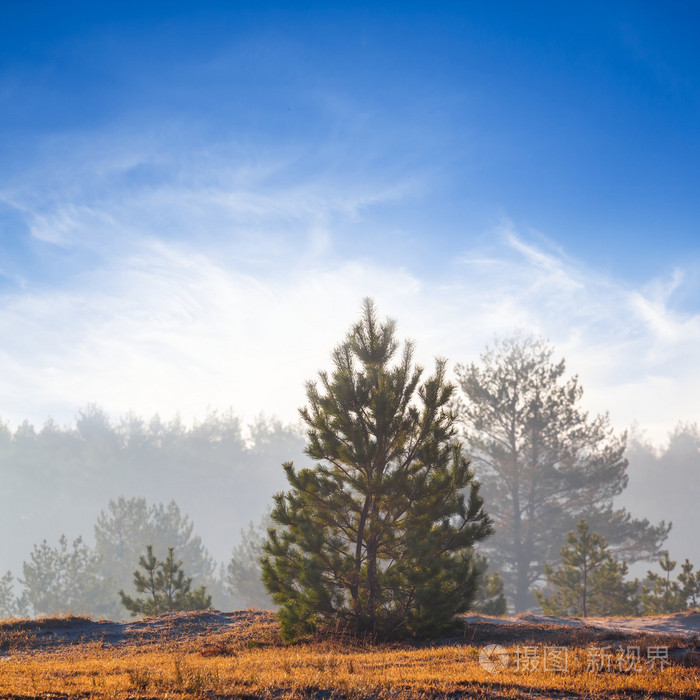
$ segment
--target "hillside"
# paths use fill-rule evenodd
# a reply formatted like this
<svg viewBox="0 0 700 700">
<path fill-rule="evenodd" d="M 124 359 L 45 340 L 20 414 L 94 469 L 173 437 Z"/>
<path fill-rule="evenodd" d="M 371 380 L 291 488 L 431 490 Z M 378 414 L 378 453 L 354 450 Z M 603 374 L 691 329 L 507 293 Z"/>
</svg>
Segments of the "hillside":
<svg viewBox="0 0 700 700">
<path fill-rule="evenodd" d="M 124 623 L 73 616 L 32 620 L 13 620 L 0 623 L 0 699 L 36 697 L 183 698 L 285 697 L 292 698 L 435 698 L 439 697 L 526 698 L 696 698 L 700 692 L 700 612 L 692 612 L 656 618 L 578 620 L 526 615 L 510 618 L 464 617 L 455 636 L 423 642 L 375 645 L 342 638 L 311 639 L 294 645 L 282 645 L 276 616 L 269 611 L 176 613 Z M 630 663 L 630 650 L 637 654 L 636 665 Z"/>
</svg>

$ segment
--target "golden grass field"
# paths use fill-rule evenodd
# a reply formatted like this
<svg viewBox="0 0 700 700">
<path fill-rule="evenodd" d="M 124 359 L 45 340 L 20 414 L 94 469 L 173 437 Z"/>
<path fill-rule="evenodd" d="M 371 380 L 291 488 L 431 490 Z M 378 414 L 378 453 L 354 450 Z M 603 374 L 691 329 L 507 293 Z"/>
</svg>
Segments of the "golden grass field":
<svg viewBox="0 0 700 700">
<path fill-rule="evenodd" d="M 212 613 L 178 613 L 131 623 L 118 623 L 75 617 L 0 622 L 0 698 L 258 698 L 562 698 L 700 698 L 700 655 L 696 639 L 522 623 L 514 625 L 466 624 L 460 636 L 419 644 L 363 644 L 349 639 L 317 639 L 291 645 L 282 644 L 274 613 L 259 611 Z M 480 656 L 488 643 L 499 642 L 510 655 L 507 667 L 490 672 L 481 667 Z M 626 655 L 631 648 L 639 648 L 639 671 Z M 666 649 L 667 659 L 657 661 L 658 649 Z M 602 671 L 591 668 L 605 658 Z"/>
</svg>

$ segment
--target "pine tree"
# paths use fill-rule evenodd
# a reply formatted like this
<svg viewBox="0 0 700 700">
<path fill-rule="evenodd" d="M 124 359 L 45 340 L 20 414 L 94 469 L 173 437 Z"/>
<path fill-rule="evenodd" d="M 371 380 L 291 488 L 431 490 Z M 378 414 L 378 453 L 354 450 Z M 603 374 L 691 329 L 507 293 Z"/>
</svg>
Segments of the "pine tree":
<svg viewBox="0 0 700 700">
<path fill-rule="evenodd" d="M 275 607 L 262 582 L 262 570 L 260 560 L 263 555 L 263 546 L 267 533 L 267 529 L 273 525 L 269 512 L 256 527 L 251 521 L 247 531 L 241 531 L 241 543 L 234 548 L 232 557 L 227 568 L 226 584 L 229 591 L 234 598 L 240 601 L 245 607 L 267 609 Z"/>
<path fill-rule="evenodd" d="M 23 565 L 24 577 L 21 581 L 23 588 L 22 600 L 32 608 L 34 615 L 46 615 L 64 612 L 83 613 L 102 609 L 107 596 L 100 570 L 100 558 L 83 541 L 81 537 L 76 538 L 69 549 L 67 537 L 62 534 L 57 547 L 51 547 L 45 539 L 40 545 L 35 545 L 30 555 L 30 561 L 25 561 Z"/>
<path fill-rule="evenodd" d="M 26 604 L 24 597 L 17 597 L 14 590 L 14 578 L 11 572 L 7 571 L 0 579 L 0 619 L 18 617 L 26 614 Z"/>
<path fill-rule="evenodd" d="M 682 570 L 678 577 L 678 582 L 681 587 L 681 593 L 684 599 L 687 608 L 694 609 L 698 607 L 698 602 L 700 599 L 700 569 L 693 574 L 693 564 L 686 558 L 682 566 Z"/>
<path fill-rule="evenodd" d="M 554 591 L 549 597 L 542 590 L 535 593 L 545 614 L 586 616 L 593 615 L 634 614 L 636 607 L 636 583 L 623 580 L 627 572 L 626 564 L 615 561 L 608 551 L 608 544 L 600 534 L 590 532 L 588 524 L 583 518 L 578 524 L 576 532 L 572 531 L 567 534 L 567 544 L 561 550 L 561 564 L 557 569 L 547 565 L 546 572 L 547 583 Z"/>
<path fill-rule="evenodd" d="M 552 347 L 542 340 L 516 337 L 501 341 L 481 355 L 481 364 L 457 365 L 456 372 L 461 392 L 459 407 L 466 442 L 494 520 L 495 536 L 484 546 L 491 562 L 503 576 L 516 611 L 526 610 L 532 603 L 531 589 L 544 576 L 546 563 L 556 561 L 561 542 L 581 518 L 606 537 L 614 553 L 630 561 L 656 556 L 670 526 L 651 526 L 647 520 L 635 520 L 623 509 L 613 510 L 612 501 L 626 486 L 625 436 L 614 436 L 606 414 L 592 418 L 579 406 L 583 391 L 576 377 L 565 378 L 565 361 L 554 362 Z"/>
<path fill-rule="evenodd" d="M 0 619 L 14 617 L 16 601 L 13 588 L 13 577 L 9 569 L 4 576 L 0 580 Z"/>
<path fill-rule="evenodd" d="M 625 562 L 619 562 L 610 555 L 599 567 L 592 576 L 589 608 L 592 615 L 605 617 L 610 616 L 634 616 L 639 614 L 640 602 L 638 581 L 627 581 L 628 567 Z"/>
<path fill-rule="evenodd" d="M 128 595 L 122 590 L 118 591 L 123 606 L 134 616 L 138 614 L 155 615 L 165 612 L 207 609 L 211 607 L 211 596 L 206 595 L 206 587 L 202 586 L 195 591 L 191 591 L 191 578 L 186 577 L 181 568 L 183 562 L 175 560 L 174 547 L 169 547 L 167 559 L 161 561 L 155 556 L 151 545 L 147 545 L 145 556 L 140 557 L 139 564 L 146 574 L 134 570 L 134 585 L 137 592 L 146 594 L 145 598 L 135 598 Z"/>
<path fill-rule="evenodd" d="M 507 610 L 507 602 L 504 593 L 504 583 L 498 572 L 488 575 L 488 558 L 477 553 L 473 562 L 478 573 L 477 586 L 477 592 L 469 610 L 486 615 L 497 616 L 505 614 Z"/>
<path fill-rule="evenodd" d="M 491 527 L 468 462 L 455 435 L 454 416 L 448 405 L 454 388 L 445 380 L 445 361 L 437 360 L 435 373 L 421 383 L 422 369 L 413 364 L 413 344 L 406 343 L 396 363 L 391 365 L 398 349 L 394 321 L 378 322 L 373 301 L 365 299 L 362 318 L 333 353 L 333 373 L 320 372 L 320 389 L 313 381 L 306 384 L 308 404 L 300 413 L 309 430 L 306 454 L 319 463 L 297 471 L 292 463 L 283 464 L 290 490 L 277 494 L 263 562 L 263 581 L 278 606 L 284 636 L 289 639 L 334 625 L 378 637 L 428 635 L 446 629 L 454 615 L 467 610 L 474 595 L 477 575 L 471 548 L 490 533 Z"/>
<path fill-rule="evenodd" d="M 643 581 L 642 600 L 643 613 L 648 615 L 669 614 L 685 610 L 687 606 L 684 594 L 678 582 L 671 580 L 671 572 L 675 569 L 677 561 L 670 560 L 668 551 L 664 551 L 658 563 L 666 575 L 660 575 L 652 571 L 648 571 L 646 579 Z"/>
<path fill-rule="evenodd" d="M 150 542 L 155 551 L 165 552 L 171 546 L 175 547 L 186 571 L 196 585 L 206 585 L 209 591 L 216 590 L 215 564 L 204 545 L 200 536 L 194 533 L 194 525 L 187 515 L 181 513 L 180 509 L 174 501 L 149 505 L 145 498 L 137 497 L 128 498 L 122 497 L 109 501 L 108 507 L 100 513 L 94 528 L 96 552 L 101 558 L 100 569 L 105 579 L 105 585 L 109 592 L 109 608 L 105 614 L 113 619 L 124 617 L 124 609 L 120 604 L 117 594 L 118 589 L 128 586 L 133 576 L 132 566 Z"/>
</svg>

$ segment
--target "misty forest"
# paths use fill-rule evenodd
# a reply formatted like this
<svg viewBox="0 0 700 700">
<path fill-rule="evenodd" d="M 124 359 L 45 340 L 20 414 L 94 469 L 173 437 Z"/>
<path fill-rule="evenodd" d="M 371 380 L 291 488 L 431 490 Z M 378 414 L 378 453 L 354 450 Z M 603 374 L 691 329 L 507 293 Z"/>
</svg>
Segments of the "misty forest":
<svg viewBox="0 0 700 700">
<path fill-rule="evenodd" d="M 289 517 L 279 492 L 300 474 L 281 465 L 292 462 L 302 468 L 336 453 L 319 442 L 318 395 L 309 390 L 313 408 L 301 411 L 306 425 L 286 425 L 265 416 L 245 426 L 234 411 L 213 412 L 191 425 L 131 414 L 114 421 L 96 404 L 82 408 L 71 425 L 0 425 L 0 463 L 3 491 L 0 597 L 0 617 L 39 616 L 68 612 L 113 620 L 177 609 L 276 607 L 261 580 L 263 551 L 268 550 L 268 590 L 282 590 L 285 583 L 271 573 L 269 551 L 283 551 L 265 544 L 269 528 Z M 488 614 L 534 610 L 565 616 L 665 614 L 698 606 L 700 577 L 691 551 L 685 561 L 671 559 L 667 550 L 670 532 L 690 543 L 693 532 L 678 531 L 658 508 L 654 485 L 700 468 L 700 435 L 695 425 L 679 425 L 665 447 L 652 446 L 635 428 L 629 434 L 613 432 L 607 415 L 589 415 L 582 406 L 583 389 L 575 373 L 545 340 L 517 335 L 494 343 L 476 360 L 453 365 L 454 377 L 443 397 L 455 422 L 448 425 L 463 447 L 462 485 L 468 501 L 471 473 L 480 484 L 481 529 L 464 576 L 473 578 L 472 610 Z"/>
</svg>

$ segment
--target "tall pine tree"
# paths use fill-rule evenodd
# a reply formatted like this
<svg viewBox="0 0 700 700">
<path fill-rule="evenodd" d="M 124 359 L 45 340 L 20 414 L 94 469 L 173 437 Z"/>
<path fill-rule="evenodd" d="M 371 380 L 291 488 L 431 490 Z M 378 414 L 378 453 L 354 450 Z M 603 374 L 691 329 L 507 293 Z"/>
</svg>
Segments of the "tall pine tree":
<svg viewBox="0 0 700 700">
<path fill-rule="evenodd" d="M 460 416 L 463 422 L 465 439 L 494 521 L 495 534 L 485 547 L 491 563 L 502 575 L 517 612 L 534 604 L 533 585 L 542 579 L 547 562 L 555 562 L 563 540 L 581 518 L 585 518 L 593 530 L 604 535 L 614 554 L 631 562 L 656 555 L 670 528 L 663 522 L 654 527 L 645 519 L 635 521 L 625 509 L 614 509 L 613 502 L 627 484 L 624 435 L 615 436 L 606 413 L 591 418 L 580 404 L 583 391 L 577 377 L 566 378 L 564 361 L 553 362 L 554 349 L 547 342 L 529 337 L 514 337 L 499 342 L 481 356 L 481 364 L 457 365 L 456 372 L 461 393 Z"/>
<path fill-rule="evenodd" d="M 362 318 L 333 353 L 333 372 L 320 372 L 320 389 L 313 381 L 307 384 L 308 405 L 300 413 L 309 430 L 306 454 L 319 463 L 297 471 L 291 462 L 283 465 L 291 490 L 277 494 L 263 560 L 263 581 L 280 608 L 283 633 L 290 638 L 338 624 L 355 632 L 380 637 L 427 635 L 446 629 L 454 615 L 467 610 L 475 592 L 477 574 L 471 547 L 491 533 L 491 526 L 468 462 L 455 435 L 455 418 L 448 405 L 454 388 L 445 380 L 445 362 L 438 359 L 434 375 L 421 382 L 422 368 L 414 366 L 412 344 L 407 342 L 394 365 L 398 350 L 394 321 L 378 322 L 373 301 L 365 299 Z"/>
</svg>

